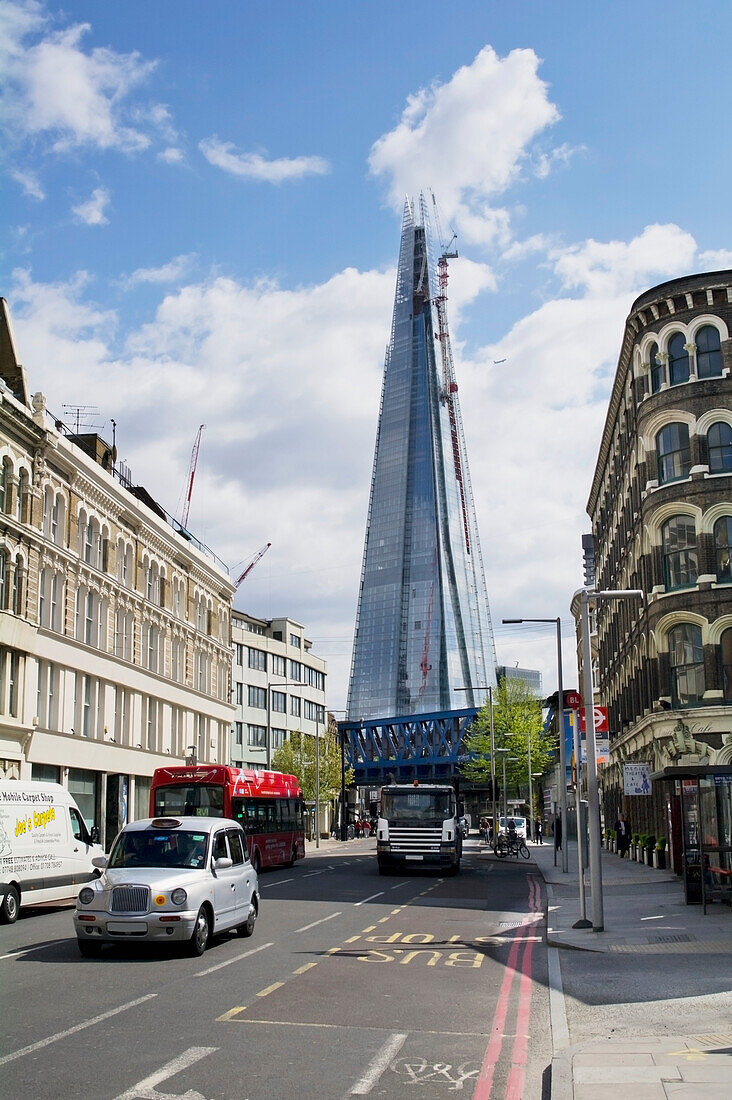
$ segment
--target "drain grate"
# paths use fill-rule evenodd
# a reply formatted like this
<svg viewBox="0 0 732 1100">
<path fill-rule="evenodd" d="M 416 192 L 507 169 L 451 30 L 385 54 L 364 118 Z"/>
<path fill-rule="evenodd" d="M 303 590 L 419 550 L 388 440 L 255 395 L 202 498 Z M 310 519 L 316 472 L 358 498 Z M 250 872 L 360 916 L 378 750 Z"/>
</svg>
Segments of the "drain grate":
<svg viewBox="0 0 732 1100">
<path fill-rule="evenodd" d="M 688 934 L 680 934 L 678 935 L 661 935 L 649 937 L 649 942 L 658 943 L 674 943 L 691 942 L 696 938 Z"/>
</svg>

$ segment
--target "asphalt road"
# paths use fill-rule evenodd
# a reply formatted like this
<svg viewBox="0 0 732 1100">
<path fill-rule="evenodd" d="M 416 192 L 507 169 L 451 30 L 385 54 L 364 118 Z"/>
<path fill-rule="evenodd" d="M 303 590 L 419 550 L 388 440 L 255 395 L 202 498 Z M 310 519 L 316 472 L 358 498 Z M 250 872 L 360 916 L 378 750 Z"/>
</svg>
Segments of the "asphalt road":
<svg viewBox="0 0 732 1100">
<path fill-rule="evenodd" d="M 111 1100 L 280 1100 L 344 1100 L 352 1096 L 429 1100 L 457 1093 L 480 1100 L 539 1100 L 546 1092 L 546 1069 L 552 1058 L 541 879 L 531 861 L 497 860 L 469 840 L 460 876 L 442 879 L 428 873 L 383 878 L 377 872 L 373 840 L 322 849 L 291 868 L 261 874 L 262 908 L 253 938 L 232 935 L 216 940 L 201 959 L 158 949 L 106 949 L 100 960 L 79 957 L 69 909 L 30 911 L 13 926 L 0 926 L 0 984 L 3 1004 L 0 1057 L 0 1094 L 4 1098 Z"/>
</svg>

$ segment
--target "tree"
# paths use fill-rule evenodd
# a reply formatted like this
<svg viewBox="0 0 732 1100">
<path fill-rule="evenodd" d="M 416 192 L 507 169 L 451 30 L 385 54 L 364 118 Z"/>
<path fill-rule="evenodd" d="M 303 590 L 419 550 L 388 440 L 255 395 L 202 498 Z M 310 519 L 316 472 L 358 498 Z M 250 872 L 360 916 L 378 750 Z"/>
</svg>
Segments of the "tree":
<svg viewBox="0 0 732 1100">
<path fill-rule="evenodd" d="M 298 731 L 292 732 L 287 740 L 273 752 L 272 765 L 274 769 L 296 776 L 306 801 L 314 802 L 316 798 L 316 741 L 315 736 Z M 320 799 L 322 804 L 332 801 L 341 794 L 341 755 L 336 723 L 329 714 L 328 728 L 320 739 Z M 346 786 L 353 782 L 353 768 L 346 768 L 345 781 Z"/>
<path fill-rule="evenodd" d="M 496 749 L 507 749 L 506 778 L 508 787 L 524 788 L 528 793 L 529 747 L 532 773 L 545 771 L 555 752 L 557 739 L 552 732 L 545 732 L 541 709 L 541 701 L 534 695 L 526 682 L 517 678 L 501 678 L 493 698 L 493 718 Z M 460 767 L 461 774 L 470 781 L 490 785 L 491 766 L 490 703 L 486 702 L 477 715 L 464 742 L 464 750 L 469 757 Z M 499 785 L 503 776 L 502 753 L 496 753 L 496 774 Z"/>
</svg>

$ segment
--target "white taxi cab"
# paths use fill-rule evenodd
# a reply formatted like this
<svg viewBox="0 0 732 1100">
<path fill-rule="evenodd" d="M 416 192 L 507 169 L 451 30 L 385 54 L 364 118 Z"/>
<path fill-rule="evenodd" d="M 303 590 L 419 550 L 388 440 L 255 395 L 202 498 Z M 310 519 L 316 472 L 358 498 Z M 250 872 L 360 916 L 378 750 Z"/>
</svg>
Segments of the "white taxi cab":
<svg viewBox="0 0 732 1100">
<path fill-rule="evenodd" d="M 145 819 L 126 825 L 117 836 L 108 857 L 95 857 L 93 864 L 104 873 L 79 891 L 74 921 L 79 950 L 83 956 L 99 955 L 104 944 L 161 941 L 186 942 L 192 955 L 202 955 L 212 935 L 236 928 L 243 937 L 252 935 L 259 910 L 258 878 L 247 854 L 246 839 L 239 823 L 209 816 Z"/>
</svg>

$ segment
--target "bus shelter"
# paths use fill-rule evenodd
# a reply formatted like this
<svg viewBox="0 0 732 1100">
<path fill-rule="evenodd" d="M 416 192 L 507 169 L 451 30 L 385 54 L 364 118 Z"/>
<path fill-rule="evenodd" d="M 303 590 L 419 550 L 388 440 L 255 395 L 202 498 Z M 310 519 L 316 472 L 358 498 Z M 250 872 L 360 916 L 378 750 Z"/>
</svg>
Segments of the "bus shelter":
<svg viewBox="0 0 732 1100">
<path fill-rule="evenodd" d="M 705 914 L 708 902 L 716 900 L 732 903 L 732 765 L 672 765 L 652 774 L 652 781 L 674 784 L 670 793 L 680 812 L 679 815 L 683 885 L 687 904 L 702 904 Z"/>
</svg>

